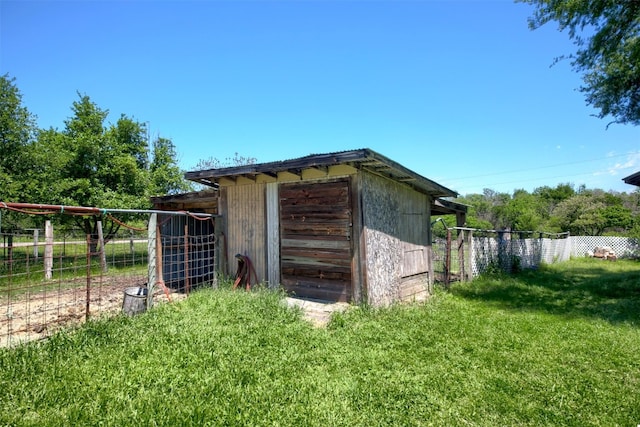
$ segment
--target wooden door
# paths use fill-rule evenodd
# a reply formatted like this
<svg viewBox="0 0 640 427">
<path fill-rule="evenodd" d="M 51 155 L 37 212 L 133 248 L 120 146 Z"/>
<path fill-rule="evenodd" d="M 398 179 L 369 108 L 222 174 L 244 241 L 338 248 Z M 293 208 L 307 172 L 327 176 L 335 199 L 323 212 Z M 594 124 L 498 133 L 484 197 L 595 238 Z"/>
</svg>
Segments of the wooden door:
<svg viewBox="0 0 640 427">
<path fill-rule="evenodd" d="M 281 269 L 281 285 L 294 296 L 332 301 L 350 301 L 352 294 L 352 253 L 351 236 L 352 220 L 351 199 L 348 178 L 326 182 L 280 184 L 279 195 L 280 207 Z"/>
</svg>

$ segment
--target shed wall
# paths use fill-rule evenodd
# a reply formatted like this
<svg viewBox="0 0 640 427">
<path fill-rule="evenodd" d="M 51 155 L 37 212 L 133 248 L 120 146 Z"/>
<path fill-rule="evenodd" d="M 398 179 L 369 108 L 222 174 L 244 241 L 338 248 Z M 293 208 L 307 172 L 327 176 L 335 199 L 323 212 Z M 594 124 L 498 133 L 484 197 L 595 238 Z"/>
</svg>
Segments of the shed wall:
<svg viewBox="0 0 640 427">
<path fill-rule="evenodd" d="M 286 290 L 298 296 L 334 301 L 350 301 L 352 296 L 352 247 L 351 243 L 352 211 L 349 179 L 343 178 L 317 182 L 288 183 L 280 185 L 280 216 L 281 282 Z"/>
<path fill-rule="evenodd" d="M 235 274 L 237 266 L 236 254 L 246 255 L 251 259 L 257 275 L 255 282 L 267 281 L 266 262 L 266 240 L 265 183 L 254 183 L 243 185 L 227 186 L 221 187 L 222 204 L 224 211 L 226 231 L 225 235 L 228 270 L 231 275 Z"/>
<path fill-rule="evenodd" d="M 367 300 L 369 304 L 376 306 L 390 304 L 395 301 L 422 298 L 428 295 L 430 246 L 429 242 L 430 202 L 429 196 L 415 191 L 403 184 L 369 173 L 363 173 L 361 177 L 362 187 L 362 202 L 366 264 Z"/>
</svg>

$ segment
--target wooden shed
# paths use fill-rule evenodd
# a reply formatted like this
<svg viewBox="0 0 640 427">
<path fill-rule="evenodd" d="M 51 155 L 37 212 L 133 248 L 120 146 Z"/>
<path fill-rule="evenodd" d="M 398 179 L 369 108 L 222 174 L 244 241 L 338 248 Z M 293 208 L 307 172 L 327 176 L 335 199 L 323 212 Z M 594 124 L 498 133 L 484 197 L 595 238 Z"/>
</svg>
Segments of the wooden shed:
<svg viewBox="0 0 640 427">
<path fill-rule="evenodd" d="M 227 272 L 235 272 L 235 254 L 248 256 L 254 265 L 258 280 L 274 287 L 281 286 L 296 296 L 332 301 L 365 302 L 374 306 L 385 305 L 398 301 L 424 298 L 432 291 L 431 216 L 433 209 L 440 214 L 457 212 L 463 223 L 465 207 L 440 197 L 455 197 L 457 193 L 416 173 L 369 148 L 326 154 L 316 154 L 290 160 L 233 167 L 186 172 L 187 179 L 212 187 L 218 197 L 216 231 L 224 248 Z M 181 199 L 196 203 L 197 198 L 192 192 Z M 177 203 L 178 196 L 162 200 L 165 204 Z M 189 202 L 181 208 L 190 208 Z"/>
</svg>

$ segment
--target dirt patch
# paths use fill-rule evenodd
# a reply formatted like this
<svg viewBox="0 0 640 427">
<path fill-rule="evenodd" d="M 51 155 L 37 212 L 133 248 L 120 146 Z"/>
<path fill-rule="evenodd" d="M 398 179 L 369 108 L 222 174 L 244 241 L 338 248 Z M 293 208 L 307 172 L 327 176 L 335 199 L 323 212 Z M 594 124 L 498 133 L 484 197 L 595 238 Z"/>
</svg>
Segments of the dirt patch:
<svg viewBox="0 0 640 427">
<path fill-rule="evenodd" d="M 119 313 L 122 309 L 125 288 L 136 286 L 146 286 L 146 276 L 136 276 L 104 277 L 101 282 L 91 284 L 89 291 L 88 305 L 86 286 L 79 285 L 70 288 L 33 292 L 23 292 L 10 298 L 0 299 L 0 347 L 12 346 L 22 342 L 36 340 L 45 338 L 61 328 L 76 325 L 85 321 L 87 317 L 92 318 Z M 154 303 L 167 302 L 167 295 L 159 289 L 154 292 Z M 182 293 L 171 292 L 169 295 L 172 301 L 183 299 L 187 296 Z"/>
</svg>

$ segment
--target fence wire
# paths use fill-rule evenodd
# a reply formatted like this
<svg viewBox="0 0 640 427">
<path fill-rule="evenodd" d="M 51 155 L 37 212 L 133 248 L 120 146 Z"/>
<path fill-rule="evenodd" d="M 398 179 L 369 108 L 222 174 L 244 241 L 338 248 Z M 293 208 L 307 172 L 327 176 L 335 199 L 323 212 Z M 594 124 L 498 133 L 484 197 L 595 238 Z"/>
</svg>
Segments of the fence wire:
<svg viewBox="0 0 640 427">
<path fill-rule="evenodd" d="M 143 309 L 154 303 L 183 299 L 194 287 L 215 284 L 215 229 L 213 219 L 173 213 L 159 214 L 154 229 L 148 229 L 149 214 L 141 227 L 128 228 L 122 225 L 114 235 L 101 236 L 78 229 L 49 228 L 22 230 L 0 233 L 0 347 L 12 346 L 21 342 L 45 338 L 60 328 L 79 324 L 91 318 L 117 314 L 121 312 L 130 289 L 141 289 L 152 298 L 145 298 Z"/>
<path fill-rule="evenodd" d="M 434 274 L 434 279 L 447 285 L 451 282 L 470 279 L 488 271 L 516 272 L 523 269 L 537 268 L 542 263 L 551 264 L 568 260 L 572 257 L 590 256 L 597 248 L 608 247 L 615 253 L 617 259 L 624 258 L 640 258 L 640 239 L 611 236 L 571 236 L 567 233 L 553 233 L 492 231 L 463 228 L 447 228 L 448 238 L 435 238 L 432 247 Z"/>
<path fill-rule="evenodd" d="M 434 279 L 447 285 L 452 281 L 469 280 L 487 271 L 495 271 L 514 272 L 524 269 L 535 268 L 542 263 L 551 263 L 568 260 L 572 255 L 572 238 L 566 233 L 557 234 L 533 232 L 515 232 L 461 228 L 456 227 L 447 229 L 447 239 L 436 238 L 433 244 Z"/>
<path fill-rule="evenodd" d="M 551 263 L 568 260 L 571 254 L 570 250 L 571 246 L 566 234 L 560 234 L 553 237 L 524 237 L 523 233 L 496 233 L 496 235 L 487 235 L 473 238 L 471 242 L 471 264 L 474 277 L 488 270 L 499 270 L 507 272 L 515 272 L 525 269 L 535 268 L 542 263 Z"/>
</svg>

